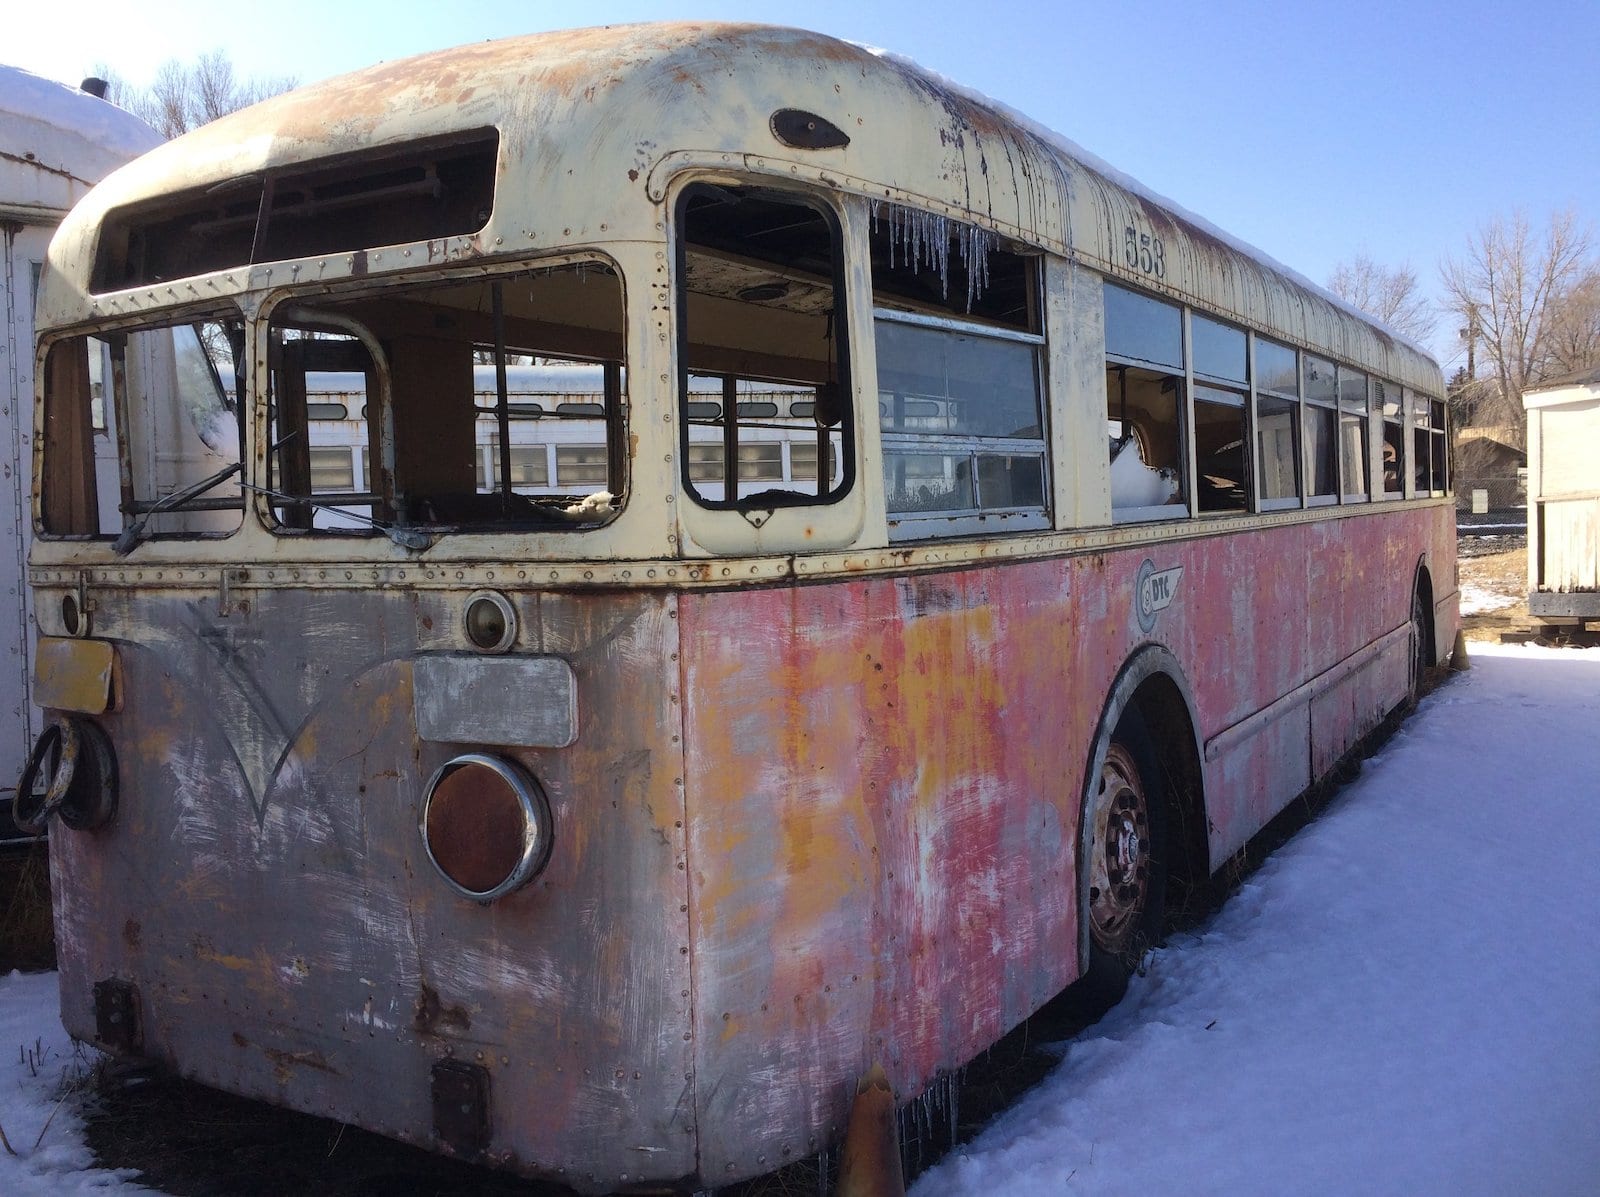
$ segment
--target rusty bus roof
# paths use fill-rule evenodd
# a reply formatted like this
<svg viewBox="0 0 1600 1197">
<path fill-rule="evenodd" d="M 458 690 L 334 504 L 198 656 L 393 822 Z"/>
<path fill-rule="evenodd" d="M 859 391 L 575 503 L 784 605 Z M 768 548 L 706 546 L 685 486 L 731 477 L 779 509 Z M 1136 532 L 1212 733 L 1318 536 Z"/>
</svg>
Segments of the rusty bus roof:
<svg viewBox="0 0 1600 1197">
<path fill-rule="evenodd" d="M 971 221 L 1059 254 L 1137 287 L 1203 308 L 1431 393 L 1442 392 L 1438 367 L 1424 352 L 1286 268 L 1149 192 L 1048 130 L 905 60 L 821 34 L 758 25 L 673 23 L 579 29 L 479 43 L 386 63 L 290 92 L 213 122 L 149 153 L 95 188 L 64 225 L 51 264 L 71 276 L 49 280 L 41 310 L 52 325 L 126 313 L 141 303 L 90 298 L 93 235 L 106 212 L 157 197 L 372 148 L 493 128 L 500 137 L 495 209 L 483 230 L 441 251 L 450 258 L 519 256 L 616 240 L 658 238 L 668 179 L 681 168 L 787 178 Z M 818 113 L 850 136 L 843 148 L 795 150 L 776 140 L 768 121 L 782 107 Z M 1167 270 L 1160 278 L 1129 268 L 1122 256 L 1129 229 L 1163 238 Z M 270 280 L 243 264 L 228 280 L 210 279 L 210 294 L 249 290 Z M 180 298 L 164 284 L 146 303 Z M 416 265 L 393 256 L 393 270 Z M 317 277 L 338 277 L 326 262 Z"/>
</svg>

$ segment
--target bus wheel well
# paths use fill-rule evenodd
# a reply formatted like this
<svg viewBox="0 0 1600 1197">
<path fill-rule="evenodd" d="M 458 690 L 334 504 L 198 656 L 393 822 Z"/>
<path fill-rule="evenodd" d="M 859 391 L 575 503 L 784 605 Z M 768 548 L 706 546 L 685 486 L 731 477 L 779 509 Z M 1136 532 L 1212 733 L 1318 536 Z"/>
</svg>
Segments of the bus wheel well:
<svg viewBox="0 0 1600 1197">
<path fill-rule="evenodd" d="M 1164 825 L 1166 829 L 1166 853 L 1168 921 L 1201 899 L 1199 893 L 1209 877 L 1209 841 L 1205 811 L 1202 770 L 1194 726 L 1182 691 L 1170 676 L 1157 672 L 1142 681 L 1128 705 L 1137 708 L 1155 748 L 1159 787 L 1164 807 Z"/>
</svg>

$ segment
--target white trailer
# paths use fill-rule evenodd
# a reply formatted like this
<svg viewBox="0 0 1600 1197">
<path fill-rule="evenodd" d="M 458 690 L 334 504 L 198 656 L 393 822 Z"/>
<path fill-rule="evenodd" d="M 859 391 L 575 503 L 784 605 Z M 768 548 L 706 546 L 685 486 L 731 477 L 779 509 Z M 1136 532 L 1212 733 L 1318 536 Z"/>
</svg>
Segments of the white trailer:
<svg viewBox="0 0 1600 1197">
<path fill-rule="evenodd" d="M 1528 422 L 1528 522 L 1529 614 L 1544 623 L 1572 627 L 1600 624 L 1600 367 L 1592 367 L 1542 384 L 1523 395 Z"/>
<path fill-rule="evenodd" d="M 118 166 L 160 143 L 161 137 L 143 121 L 97 97 L 13 67 L 0 65 L 0 237 L 3 241 L 3 298 L 0 305 L 0 841 L 16 835 L 10 817 L 12 792 L 39 729 L 40 714 L 29 701 L 34 621 L 24 577 L 31 534 L 28 500 L 32 459 L 34 300 L 47 245 L 55 229 L 70 208 L 94 184 Z"/>
</svg>

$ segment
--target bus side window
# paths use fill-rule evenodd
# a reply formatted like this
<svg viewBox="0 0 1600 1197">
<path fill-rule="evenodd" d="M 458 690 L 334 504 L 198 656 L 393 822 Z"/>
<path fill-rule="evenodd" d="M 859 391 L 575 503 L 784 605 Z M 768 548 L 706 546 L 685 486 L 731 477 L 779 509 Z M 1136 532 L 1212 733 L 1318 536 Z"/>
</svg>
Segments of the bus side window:
<svg viewBox="0 0 1600 1197">
<path fill-rule="evenodd" d="M 1164 519 L 1187 514 L 1183 466 L 1185 421 L 1183 319 L 1181 308 L 1105 281 L 1103 287 L 1107 365 L 1107 415 L 1110 431 L 1111 503 L 1114 520 Z"/>
<path fill-rule="evenodd" d="M 1300 438 L 1300 407 L 1299 356 L 1294 348 L 1260 336 L 1255 336 L 1255 361 L 1257 396 L 1257 450 L 1261 474 L 1261 504 L 1264 509 L 1298 506 L 1301 494 L 1301 470 L 1297 444 Z"/>
<path fill-rule="evenodd" d="M 1384 498 L 1401 498 L 1404 492 L 1405 444 L 1401 402 L 1401 390 L 1396 384 L 1373 378 L 1371 386 L 1373 418 L 1382 422 L 1381 468 L 1382 472 L 1381 493 Z"/>
<path fill-rule="evenodd" d="M 1112 365 L 1107 370 L 1107 405 L 1112 509 L 1115 518 L 1151 518 L 1147 509 L 1172 507 L 1184 503 L 1179 456 L 1179 423 L 1181 378 L 1125 365 Z M 1155 519 L 1182 513 L 1158 510 L 1153 513 Z"/>
<path fill-rule="evenodd" d="M 1041 316 L 1039 256 L 985 229 L 901 205 L 875 204 L 869 234 L 872 272 L 884 493 L 891 539 L 902 540 L 1038 529 L 1049 526 L 1044 341 Z"/>
<path fill-rule="evenodd" d="M 1196 471 L 1196 501 L 1200 513 L 1242 513 L 1250 510 L 1254 483 L 1249 441 L 1249 375 L 1247 335 L 1243 329 L 1217 321 L 1198 312 L 1191 312 L 1191 368 L 1197 381 L 1193 403 Z"/>
<path fill-rule="evenodd" d="M 680 339 L 679 401 L 683 482 L 696 501 L 705 507 L 741 510 L 833 502 L 853 485 L 853 418 L 850 410 L 849 351 L 844 333 L 841 234 L 833 212 L 803 195 L 761 188 L 695 183 L 684 190 L 677 207 L 678 291 Z"/>
</svg>

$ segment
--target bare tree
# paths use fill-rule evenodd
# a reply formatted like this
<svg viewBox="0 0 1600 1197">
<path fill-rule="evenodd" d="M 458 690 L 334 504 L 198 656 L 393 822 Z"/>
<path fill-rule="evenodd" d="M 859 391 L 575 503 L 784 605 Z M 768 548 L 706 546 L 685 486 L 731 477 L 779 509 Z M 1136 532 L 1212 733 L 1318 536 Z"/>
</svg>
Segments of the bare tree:
<svg viewBox="0 0 1600 1197">
<path fill-rule="evenodd" d="M 1552 316 L 1548 347 L 1548 369 L 1545 378 L 1576 372 L 1600 363 L 1600 263 L 1591 262 L 1585 276 L 1567 291 L 1562 302 Z"/>
<path fill-rule="evenodd" d="M 1458 317 L 1475 369 L 1459 392 L 1459 414 L 1465 422 L 1523 428 L 1522 393 L 1532 385 L 1591 363 L 1600 344 L 1600 312 L 1595 311 L 1599 265 L 1595 259 L 1590 235 L 1574 212 L 1556 213 L 1543 233 L 1535 233 L 1522 213 L 1492 220 L 1471 237 L 1462 258 L 1447 258 L 1440 267 L 1446 308 Z"/>
<path fill-rule="evenodd" d="M 188 67 L 173 58 L 161 64 L 150 87 L 141 90 L 104 65 L 96 66 L 96 74 L 108 81 L 107 100 L 139 116 L 169 139 L 244 107 L 293 88 L 298 81 L 292 76 L 239 78 L 225 51 L 216 50 L 203 54 Z"/>
<path fill-rule="evenodd" d="M 1364 253 L 1359 253 L 1351 260 L 1337 265 L 1327 283 L 1330 291 L 1407 338 L 1424 343 L 1434 334 L 1436 321 L 1431 305 L 1420 292 L 1416 274 L 1408 264 L 1393 268 L 1383 266 Z"/>
</svg>

